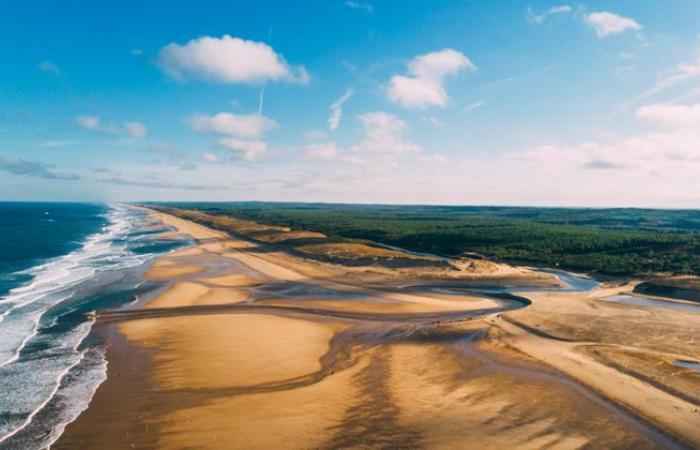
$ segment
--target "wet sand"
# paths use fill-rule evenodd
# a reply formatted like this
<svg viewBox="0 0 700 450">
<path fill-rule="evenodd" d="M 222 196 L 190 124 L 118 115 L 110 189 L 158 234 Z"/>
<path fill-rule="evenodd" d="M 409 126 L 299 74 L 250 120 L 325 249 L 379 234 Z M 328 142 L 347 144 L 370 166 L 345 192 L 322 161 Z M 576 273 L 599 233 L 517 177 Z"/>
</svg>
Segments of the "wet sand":
<svg viewBox="0 0 700 450">
<path fill-rule="evenodd" d="M 108 377 L 85 412 L 69 426 L 54 448 L 467 448 L 581 448 L 667 448 L 700 445 L 698 403 L 700 372 L 674 366 L 673 361 L 698 359 L 695 341 L 700 323 L 677 312 L 654 312 L 598 300 L 596 296 L 625 292 L 629 287 L 606 288 L 586 293 L 560 292 L 524 292 L 513 298 L 406 289 L 405 279 L 387 278 L 370 271 L 348 273 L 347 268 L 303 259 L 169 215 L 153 212 L 154 216 L 197 241 L 195 246 L 163 257 L 145 276 L 168 284 L 168 288 L 140 309 L 102 313 L 95 331 L 109 335 Z M 538 274 L 533 284 L 553 285 Z M 676 372 L 666 372 L 660 361 L 666 361 Z"/>
<path fill-rule="evenodd" d="M 492 345 L 501 344 L 515 349 L 556 368 L 615 402 L 641 415 L 661 429 L 673 434 L 690 446 L 700 444 L 700 374 L 695 374 L 690 370 L 679 370 L 672 362 L 681 359 L 697 360 L 700 356 L 700 347 L 696 344 L 700 324 L 700 314 L 685 313 L 657 308 L 646 308 L 608 302 L 602 299 L 610 292 L 602 288 L 599 292 L 571 294 L 547 293 L 529 294 L 533 307 L 489 320 L 495 335 L 501 332 L 499 336 L 491 340 Z M 615 290 L 618 295 L 631 291 L 633 284 Z"/>
</svg>

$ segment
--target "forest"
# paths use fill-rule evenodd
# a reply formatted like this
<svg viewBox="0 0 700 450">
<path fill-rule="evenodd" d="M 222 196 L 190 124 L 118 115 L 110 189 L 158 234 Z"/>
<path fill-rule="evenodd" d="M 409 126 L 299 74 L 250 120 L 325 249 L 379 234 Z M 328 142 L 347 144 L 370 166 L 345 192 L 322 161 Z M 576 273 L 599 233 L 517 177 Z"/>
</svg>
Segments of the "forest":
<svg viewBox="0 0 700 450">
<path fill-rule="evenodd" d="M 613 275 L 625 275 L 659 273 L 700 275 L 700 211 L 690 210 L 551 208 L 523 207 L 319 204 L 250 202 L 210 203 L 160 203 L 164 206 L 192 209 L 216 215 L 227 215 L 274 225 L 321 232 L 329 236 L 372 241 L 413 251 L 448 256 L 471 255 L 518 263 L 536 264 Z"/>
</svg>

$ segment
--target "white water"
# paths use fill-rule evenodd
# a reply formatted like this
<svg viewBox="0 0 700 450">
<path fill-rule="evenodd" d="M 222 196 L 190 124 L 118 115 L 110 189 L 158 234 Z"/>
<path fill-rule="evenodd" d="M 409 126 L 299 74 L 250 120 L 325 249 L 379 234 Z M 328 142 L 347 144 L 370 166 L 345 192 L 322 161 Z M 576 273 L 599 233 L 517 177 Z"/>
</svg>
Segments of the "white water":
<svg viewBox="0 0 700 450">
<path fill-rule="evenodd" d="M 12 290 L 0 300 L 0 328 L 3 338 L 0 342 L 0 368 L 17 359 L 19 353 L 36 331 L 41 318 L 48 309 L 72 297 L 75 292 L 73 288 L 94 276 L 98 271 L 111 270 L 133 266 L 143 262 L 137 258 L 129 258 L 118 263 L 104 264 L 110 256 L 124 254 L 126 244 L 114 242 L 116 238 L 124 235 L 130 227 L 128 212 L 125 208 L 116 207 L 106 215 L 110 223 L 101 232 L 88 237 L 82 247 L 70 253 L 47 262 L 27 271 L 34 276 L 30 283 Z"/>
<path fill-rule="evenodd" d="M 125 207 L 111 206 L 105 217 L 108 223 L 98 232 L 88 237 L 81 247 L 63 256 L 55 258 L 26 271 L 33 278 L 24 285 L 12 290 L 0 299 L 0 448 L 46 448 L 58 438 L 67 424 L 74 420 L 87 406 L 98 387 L 106 377 L 106 360 L 98 348 L 83 345 L 95 320 L 85 318 L 80 311 L 86 310 L 81 301 L 99 301 L 104 287 L 123 279 L 118 274 L 127 269 L 140 266 L 154 257 L 150 254 L 139 255 L 130 251 L 128 243 L 140 237 L 130 237 L 138 228 L 138 221 L 143 215 Z M 132 289 L 139 283 L 130 284 Z"/>
</svg>

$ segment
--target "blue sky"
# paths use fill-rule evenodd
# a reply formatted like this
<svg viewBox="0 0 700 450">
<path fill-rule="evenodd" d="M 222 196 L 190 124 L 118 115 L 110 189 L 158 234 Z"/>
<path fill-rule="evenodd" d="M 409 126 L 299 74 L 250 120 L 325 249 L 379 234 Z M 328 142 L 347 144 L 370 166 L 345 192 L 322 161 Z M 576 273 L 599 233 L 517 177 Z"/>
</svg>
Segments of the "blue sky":
<svg viewBox="0 0 700 450">
<path fill-rule="evenodd" d="M 523 2 L 443 1 L 408 2 L 327 0 L 314 2 L 181 2 L 7 2 L 0 8 L 0 51 L 4 63 L 0 75 L 0 200 L 273 200 L 410 203 L 700 207 L 700 2 L 687 0 L 664 3 L 662 12 L 658 1 Z"/>
</svg>

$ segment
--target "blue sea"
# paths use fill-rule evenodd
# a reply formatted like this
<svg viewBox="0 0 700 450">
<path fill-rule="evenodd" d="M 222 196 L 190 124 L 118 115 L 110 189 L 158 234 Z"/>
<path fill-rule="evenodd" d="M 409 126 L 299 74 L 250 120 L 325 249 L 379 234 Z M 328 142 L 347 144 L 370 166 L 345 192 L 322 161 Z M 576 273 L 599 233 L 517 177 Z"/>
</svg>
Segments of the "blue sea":
<svg viewBox="0 0 700 450">
<path fill-rule="evenodd" d="M 95 321 L 94 312 L 104 309 L 127 308 L 136 306 L 160 286 L 156 283 L 143 281 L 142 274 L 156 257 L 189 243 L 185 241 L 166 241 L 154 239 L 155 234 L 168 230 L 141 210 L 124 205 L 56 203 L 0 203 L 0 449 L 46 448 L 59 437 L 66 425 L 75 419 L 88 405 L 96 389 L 106 377 L 107 364 L 100 338 L 89 333 Z"/>
</svg>

